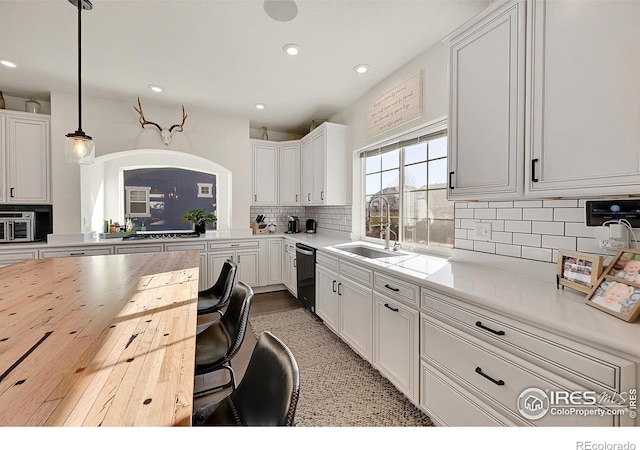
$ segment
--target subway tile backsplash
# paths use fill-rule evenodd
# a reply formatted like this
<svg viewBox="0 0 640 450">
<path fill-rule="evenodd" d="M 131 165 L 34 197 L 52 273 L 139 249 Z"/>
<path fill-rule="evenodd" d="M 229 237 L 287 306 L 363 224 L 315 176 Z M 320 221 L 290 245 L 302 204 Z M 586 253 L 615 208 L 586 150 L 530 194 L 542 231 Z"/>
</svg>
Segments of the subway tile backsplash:
<svg viewBox="0 0 640 450">
<path fill-rule="evenodd" d="M 306 219 L 315 219 L 317 223 L 317 227 L 318 231 L 325 230 L 347 232 L 351 232 L 352 223 L 351 206 L 310 206 L 306 207 L 302 206 L 298 207 L 261 207 L 254 206 L 250 207 L 251 220 L 253 220 L 260 214 L 264 214 L 266 223 L 274 222 L 277 232 L 282 232 L 287 230 L 288 217 L 292 215 L 299 217 L 301 230 L 304 231 Z"/>
<path fill-rule="evenodd" d="M 455 202 L 455 248 L 553 263 L 557 261 L 557 250 L 561 249 L 607 255 L 611 255 L 599 247 L 595 237 L 595 227 L 586 227 L 585 222 L 585 200 L 571 199 L 561 200 L 534 200 L 486 202 Z M 476 239 L 475 234 L 475 226 L 476 222 L 491 223 L 491 232 L 490 239 Z M 634 229 L 634 233 L 638 236 L 640 230 Z"/>
</svg>

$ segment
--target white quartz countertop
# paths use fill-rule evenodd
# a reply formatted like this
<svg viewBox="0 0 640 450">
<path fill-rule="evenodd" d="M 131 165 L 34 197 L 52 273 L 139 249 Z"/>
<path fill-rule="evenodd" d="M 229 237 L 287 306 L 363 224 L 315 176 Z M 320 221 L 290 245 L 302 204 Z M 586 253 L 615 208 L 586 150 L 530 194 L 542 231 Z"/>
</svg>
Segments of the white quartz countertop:
<svg viewBox="0 0 640 450">
<path fill-rule="evenodd" d="M 368 258 L 344 251 L 344 246 L 362 245 L 381 250 L 382 246 L 360 241 L 352 241 L 346 237 L 319 233 L 313 234 L 302 233 L 292 234 L 281 233 L 267 234 L 208 232 L 206 236 L 197 238 L 177 239 L 123 240 L 119 238 L 63 243 L 48 243 L 40 242 L 0 246 L 0 251 L 30 250 L 44 248 L 102 245 L 138 245 L 173 242 L 187 243 L 198 241 L 283 238 L 287 241 L 306 244 L 324 253 L 334 255 L 401 278 L 424 287 L 523 322 L 532 324 L 580 342 L 587 342 L 596 347 L 611 348 L 640 358 L 640 322 L 629 323 L 591 307 L 585 301 L 585 295 L 569 288 L 557 289 L 554 278 L 544 279 L 527 275 L 527 271 L 499 270 L 493 266 L 476 263 L 453 261 L 440 256 L 418 254 L 400 250 L 382 258 Z M 526 268 L 527 261 L 519 260 L 519 265 Z"/>
</svg>

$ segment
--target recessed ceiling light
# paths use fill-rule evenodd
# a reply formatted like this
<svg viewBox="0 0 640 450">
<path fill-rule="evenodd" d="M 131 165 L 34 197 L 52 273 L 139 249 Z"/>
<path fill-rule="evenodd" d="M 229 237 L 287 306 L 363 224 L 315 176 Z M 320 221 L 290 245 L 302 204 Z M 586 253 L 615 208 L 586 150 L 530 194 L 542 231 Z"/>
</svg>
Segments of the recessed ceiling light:
<svg viewBox="0 0 640 450">
<path fill-rule="evenodd" d="M 159 93 L 163 91 L 163 88 L 159 86 L 155 85 L 149 85 L 148 88 L 154 92 Z"/>
<path fill-rule="evenodd" d="M 256 109 L 260 109 L 261 110 L 265 108 L 265 105 L 261 103 L 256 103 L 255 106 Z"/>
<path fill-rule="evenodd" d="M 288 44 L 284 46 L 283 49 L 288 55 L 297 55 L 299 52 L 299 46 L 295 44 Z"/>
<path fill-rule="evenodd" d="M 16 68 L 17 66 L 16 64 L 10 61 L 6 60 L 0 60 L 0 64 L 1 64 L 7 67 L 12 68 Z"/>
<path fill-rule="evenodd" d="M 369 68 L 369 66 L 365 64 L 359 64 L 354 67 L 354 71 L 359 74 L 363 74 L 367 72 Z"/>
</svg>

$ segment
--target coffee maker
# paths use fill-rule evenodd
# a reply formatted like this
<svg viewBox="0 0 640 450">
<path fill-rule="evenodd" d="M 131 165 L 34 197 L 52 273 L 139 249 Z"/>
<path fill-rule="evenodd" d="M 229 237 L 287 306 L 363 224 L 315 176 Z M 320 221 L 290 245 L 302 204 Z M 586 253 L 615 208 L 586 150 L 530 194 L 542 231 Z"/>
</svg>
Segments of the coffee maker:
<svg viewBox="0 0 640 450">
<path fill-rule="evenodd" d="M 315 220 L 313 219 L 307 219 L 306 222 L 306 233 L 316 233 L 316 228 L 317 224 Z"/>
<path fill-rule="evenodd" d="M 291 234 L 300 232 L 299 220 L 297 216 L 289 216 L 288 218 L 288 222 L 287 231 L 284 233 Z"/>
</svg>

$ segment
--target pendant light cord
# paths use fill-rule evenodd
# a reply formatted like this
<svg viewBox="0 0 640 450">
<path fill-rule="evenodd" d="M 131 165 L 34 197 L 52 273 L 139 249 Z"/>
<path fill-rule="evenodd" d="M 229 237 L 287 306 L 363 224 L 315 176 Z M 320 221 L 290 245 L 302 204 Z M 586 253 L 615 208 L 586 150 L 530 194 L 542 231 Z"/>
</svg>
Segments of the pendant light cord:
<svg viewBox="0 0 640 450">
<path fill-rule="evenodd" d="M 78 123 L 78 131 L 82 131 L 81 120 L 82 122 L 82 112 L 81 89 L 81 18 L 82 0 L 78 0 L 78 63 L 78 110 L 79 114 Z"/>
</svg>

